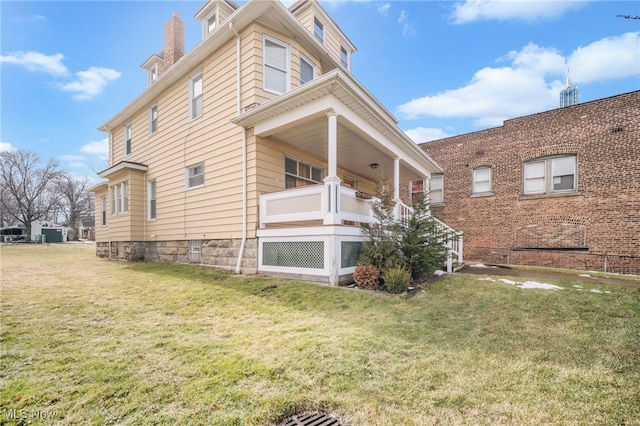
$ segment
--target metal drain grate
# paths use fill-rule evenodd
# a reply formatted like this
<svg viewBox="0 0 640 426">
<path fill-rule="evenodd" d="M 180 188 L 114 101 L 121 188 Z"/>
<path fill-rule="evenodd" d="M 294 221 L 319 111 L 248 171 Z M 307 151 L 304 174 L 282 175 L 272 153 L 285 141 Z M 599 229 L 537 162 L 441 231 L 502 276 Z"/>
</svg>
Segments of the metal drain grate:
<svg viewBox="0 0 640 426">
<path fill-rule="evenodd" d="M 279 426 L 343 426 L 337 419 L 331 417 L 326 414 L 322 413 L 304 413 L 295 415 L 283 421 Z"/>
</svg>

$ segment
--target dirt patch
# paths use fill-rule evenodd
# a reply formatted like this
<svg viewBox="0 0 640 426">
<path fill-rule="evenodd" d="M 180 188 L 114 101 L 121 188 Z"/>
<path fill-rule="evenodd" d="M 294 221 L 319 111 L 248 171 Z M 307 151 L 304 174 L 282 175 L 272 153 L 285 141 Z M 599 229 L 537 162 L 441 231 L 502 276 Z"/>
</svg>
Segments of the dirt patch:
<svg viewBox="0 0 640 426">
<path fill-rule="evenodd" d="M 640 288 L 640 277 L 637 279 L 631 279 L 619 278 L 613 275 L 599 276 L 594 275 L 587 272 L 575 271 L 574 273 L 540 269 L 522 269 L 517 267 L 501 265 L 486 264 L 487 267 L 474 267 L 466 264 L 459 272 L 465 274 L 488 275 L 520 277 L 542 281 L 549 280 L 568 280 L 592 284 L 613 285 L 630 288 Z"/>
</svg>

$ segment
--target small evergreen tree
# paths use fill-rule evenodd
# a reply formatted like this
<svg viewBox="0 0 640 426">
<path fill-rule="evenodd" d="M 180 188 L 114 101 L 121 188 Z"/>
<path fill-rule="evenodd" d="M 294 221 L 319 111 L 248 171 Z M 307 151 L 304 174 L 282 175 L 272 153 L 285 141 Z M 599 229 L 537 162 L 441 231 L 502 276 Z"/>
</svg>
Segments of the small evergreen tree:
<svg viewBox="0 0 640 426">
<path fill-rule="evenodd" d="M 418 202 L 412 203 L 413 214 L 401 223 L 401 230 L 400 249 L 414 280 L 420 280 L 430 276 L 445 263 L 448 254 L 445 244 L 452 235 L 442 229 L 430 212 L 427 197 L 422 197 Z"/>
<path fill-rule="evenodd" d="M 368 239 L 363 243 L 359 258 L 359 263 L 363 264 L 374 265 L 382 274 L 389 268 L 404 266 L 404 262 L 402 253 L 400 249 L 401 234 L 401 227 L 394 217 L 394 211 L 395 203 L 391 192 L 385 182 L 382 180 L 378 187 L 376 195 L 379 199 L 372 202 L 372 209 L 376 222 L 362 224 L 362 232 Z"/>
</svg>

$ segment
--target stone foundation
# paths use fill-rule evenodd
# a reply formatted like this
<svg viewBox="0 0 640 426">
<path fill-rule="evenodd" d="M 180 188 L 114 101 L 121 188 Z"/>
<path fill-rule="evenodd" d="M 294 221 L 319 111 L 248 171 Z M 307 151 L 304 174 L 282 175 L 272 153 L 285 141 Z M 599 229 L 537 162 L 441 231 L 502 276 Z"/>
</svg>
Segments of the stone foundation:
<svg viewBox="0 0 640 426">
<path fill-rule="evenodd" d="M 114 242 L 96 242 L 96 256 L 101 257 L 129 261 L 153 261 L 202 264 L 229 270 L 235 270 L 242 241 L 241 239 L 224 239 L 220 240 L 170 241 L 162 241 L 140 242 L 136 241 Z M 246 239 L 241 267 L 243 273 L 255 273 L 257 269 L 257 239 Z"/>
</svg>

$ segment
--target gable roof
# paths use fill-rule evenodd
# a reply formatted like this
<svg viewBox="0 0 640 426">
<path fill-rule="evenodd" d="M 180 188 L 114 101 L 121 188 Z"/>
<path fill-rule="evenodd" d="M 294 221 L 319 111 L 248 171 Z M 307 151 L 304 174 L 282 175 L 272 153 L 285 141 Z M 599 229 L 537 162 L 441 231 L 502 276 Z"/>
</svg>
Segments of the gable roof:
<svg viewBox="0 0 640 426">
<path fill-rule="evenodd" d="M 193 68 L 235 37 L 235 34 L 254 22 L 258 22 L 281 31 L 287 31 L 293 36 L 306 48 L 320 59 L 323 69 L 329 71 L 336 68 L 343 68 L 342 64 L 321 44 L 313 36 L 278 0 L 250 0 L 232 14 L 207 37 L 189 52 L 182 57 L 159 77 L 154 84 L 146 88 L 142 93 L 115 115 L 97 129 L 106 132 L 123 123 L 139 110 L 153 102 L 156 98 L 173 84 L 186 76 Z"/>
</svg>

